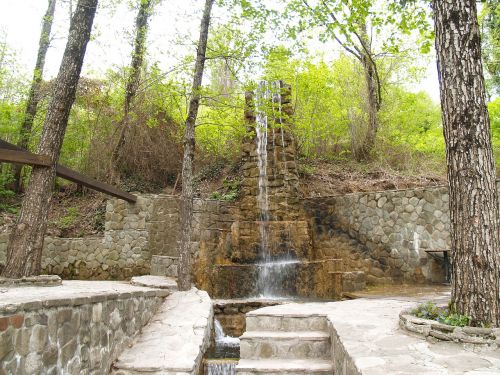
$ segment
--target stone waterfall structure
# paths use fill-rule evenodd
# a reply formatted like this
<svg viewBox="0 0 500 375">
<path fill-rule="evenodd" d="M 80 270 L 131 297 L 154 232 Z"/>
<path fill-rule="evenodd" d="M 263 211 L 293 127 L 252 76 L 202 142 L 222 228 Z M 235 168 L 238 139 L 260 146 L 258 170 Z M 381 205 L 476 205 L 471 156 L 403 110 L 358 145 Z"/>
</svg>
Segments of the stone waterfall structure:
<svg viewBox="0 0 500 375">
<path fill-rule="evenodd" d="M 216 251 L 200 248 L 197 272 L 197 285 L 209 291 L 212 296 L 223 298 L 262 297 L 266 298 L 287 297 L 337 298 L 341 292 L 341 262 L 337 259 L 326 259 L 318 254 L 314 248 L 311 226 L 300 204 L 295 142 L 289 128 L 293 109 L 291 103 L 291 87 L 278 81 L 273 83 L 261 82 L 255 92 L 247 92 L 245 116 L 249 135 L 242 147 L 243 176 L 241 198 L 233 213 L 234 220 L 228 232 L 221 234 Z"/>
</svg>

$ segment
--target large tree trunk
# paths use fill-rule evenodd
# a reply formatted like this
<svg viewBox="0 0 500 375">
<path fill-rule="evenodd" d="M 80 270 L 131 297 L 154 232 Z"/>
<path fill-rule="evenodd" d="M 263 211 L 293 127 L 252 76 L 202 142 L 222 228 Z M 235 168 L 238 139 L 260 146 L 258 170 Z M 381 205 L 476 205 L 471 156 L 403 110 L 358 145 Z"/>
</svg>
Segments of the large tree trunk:
<svg viewBox="0 0 500 375">
<path fill-rule="evenodd" d="M 68 40 L 59 72 L 56 81 L 51 101 L 49 105 L 37 153 L 50 157 L 52 167 L 34 167 L 23 202 L 19 218 L 10 239 L 7 251 L 7 261 L 2 276 L 15 278 L 39 274 L 41 269 L 41 256 L 50 202 L 56 174 L 56 165 L 58 161 L 71 107 L 74 101 L 78 81 L 82 66 L 86 48 L 90 35 L 98 0 L 79 0 L 71 23 Z"/>
<path fill-rule="evenodd" d="M 206 0 L 200 28 L 200 36 L 197 51 L 197 55 L 194 73 L 191 98 L 188 109 L 188 114 L 185 125 L 184 144 L 184 151 L 182 175 L 181 216 L 181 238 L 179 244 L 179 254 L 180 256 L 178 274 L 178 282 L 179 290 L 189 290 L 191 287 L 191 240 L 193 209 L 193 165 L 195 149 L 195 125 L 199 107 L 201 86 L 205 62 L 211 10 L 214 0 Z"/>
<path fill-rule="evenodd" d="M 434 16 L 443 123 L 446 146 L 450 200 L 451 237 L 452 245 L 452 304 L 459 313 L 470 316 L 474 325 L 490 324 L 500 326 L 500 305 L 499 300 L 500 260 L 498 202 L 494 161 L 492 151 L 488 111 L 487 111 L 481 52 L 480 30 L 478 26 L 475 0 L 433 0 Z"/>
<path fill-rule="evenodd" d="M 140 4 L 138 14 L 136 20 L 136 35 L 134 49 L 131 62 L 129 77 L 126 85 L 123 117 L 120 123 L 120 132 L 117 143 L 112 154 L 112 168 L 116 170 L 118 162 L 120 160 L 122 148 L 125 143 L 126 135 L 129 125 L 129 113 L 132 102 L 137 92 L 139 84 L 141 70 L 143 63 L 145 51 L 145 45 L 148 27 L 148 20 L 152 10 L 153 0 L 139 0 Z"/>
<path fill-rule="evenodd" d="M 39 47 L 31 85 L 28 96 L 24 119 L 20 131 L 20 137 L 17 145 L 24 149 L 28 149 L 29 144 L 31 137 L 33 123 L 39 101 L 39 90 L 42 79 L 45 61 L 50 42 L 50 37 L 56 5 L 56 0 L 49 0 L 47 9 L 43 19 L 42 30 L 39 42 Z M 14 191 L 19 192 L 22 190 L 22 165 L 14 165 L 13 168 L 14 179 L 13 186 Z"/>
</svg>

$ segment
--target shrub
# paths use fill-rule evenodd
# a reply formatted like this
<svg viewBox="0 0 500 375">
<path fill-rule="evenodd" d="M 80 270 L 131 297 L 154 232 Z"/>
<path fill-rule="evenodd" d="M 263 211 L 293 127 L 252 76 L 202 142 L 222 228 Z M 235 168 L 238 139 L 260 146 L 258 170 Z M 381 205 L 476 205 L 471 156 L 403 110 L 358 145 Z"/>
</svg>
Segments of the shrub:
<svg viewBox="0 0 500 375">
<path fill-rule="evenodd" d="M 213 199 L 227 201 L 234 201 L 238 199 L 240 195 L 241 181 L 235 180 L 225 179 L 223 182 L 225 192 L 223 193 L 216 191 L 209 195 L 209 199 Z"/>
<path fill-rule="evenodd" d="M 470 317 L 456 313 L 456 312 L 449 308 L 441 307 L 436 306 L 433 302 L 427 302 L 422 304 L 421 304 L 411 311 L 411 314 L 416 316 L 420 318 L 434 320 L 448 325 L 461 327 L 466 326 L 470 324 Z"/>
</svg>

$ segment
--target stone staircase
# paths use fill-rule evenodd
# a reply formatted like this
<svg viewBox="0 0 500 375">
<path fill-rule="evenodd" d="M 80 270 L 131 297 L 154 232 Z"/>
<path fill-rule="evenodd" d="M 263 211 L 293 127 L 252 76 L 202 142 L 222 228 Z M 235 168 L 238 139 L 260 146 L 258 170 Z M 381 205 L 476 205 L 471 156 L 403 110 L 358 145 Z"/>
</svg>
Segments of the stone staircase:
<svg viewBox="0 0 500 375">
<path fill-rule="evenodd" d="M 357 241 L 339 233 L 332 233 L 329 237 L 316 239 L 315 247 L 318 249 L 319 256 L 326 260 L 332 258 L 338 260 L 334 266 L 334 269 L 328 270 L 332 277 L 340 277 L 341 286 L 339 286 L 341 292 L 353 292 L 365 289 L 366 285 L 366 275 L 365 270 L 369 269 L 372 262 L 369 258 L 368 254 L 365 250 L 361 251 Z"/>
<path fill-rule="evenodd" d="M 246 331 L 240 338 L 241 342 L 240 351 L 240 360 L 235 372 L 240 375 L 261 374 L 273 375 L 282 374 L 309 374 L 316 375 L 333 374 L 332 352 L 327 320 L 324 316 L 300 316 L 263 314 L 257 311 L 246 314 Z"/>
</svg>

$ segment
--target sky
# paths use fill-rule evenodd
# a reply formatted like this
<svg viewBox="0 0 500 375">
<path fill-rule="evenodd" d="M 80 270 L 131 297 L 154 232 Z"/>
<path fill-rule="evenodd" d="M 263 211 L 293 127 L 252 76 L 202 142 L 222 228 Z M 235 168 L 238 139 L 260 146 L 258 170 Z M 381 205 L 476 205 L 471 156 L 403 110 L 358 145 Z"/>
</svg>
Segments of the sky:
<svg viewBox="0 0 500 375">
<path fill-rule="evenodd" d="M 194 53 L 193 41 L 196 40 L 204 0 L 169 0 L 162 2 L 151 19 L 148 37 L 148 53 L 150 58 L 160 62 L 162 70 L 167 71 L 177 63 L 179 57 L 189 53 Z M 107 5 L 113 0 L 101 0 L 94 24 L 92 39 L 88 46 L 82 75 L 103 76 L 108 69 L 114 66 L 126 66 L 130 63 L 131 44 L 135 14 L 127 5 L 129 1 L 122 1 L 122 4 L 112 9 Z M 0 38 L 5 38 L 8 44 L 16 50 L 18 63 L 26 74 L 30 75 L 35 63 L 42 18 L 47 6 L 47 0 L 0 0 Z M 56 76 L 65 46 L 67 31 L 69 27 L 69 0 L 57 0 L 56 12 L 52 34 L 53 38 L 47 57 L 44 75 L 47 79 Z M 420 83 L 408 86 L 411 91 L 426 91 L 434 101 L 439 102 L 439 91 L 435 59 L 431 57 L 428 62 L 425 76 Z M 223 19 L 224 15 L 221 9 L 215 8 L 213 17 Z M 311 48 L 325 49 L 317 43 Z M 181 44 L 180 40 L 187 40 L 191 42 Z M 78 0 L 73 0 L 74 7 Z"/>
</svg>

